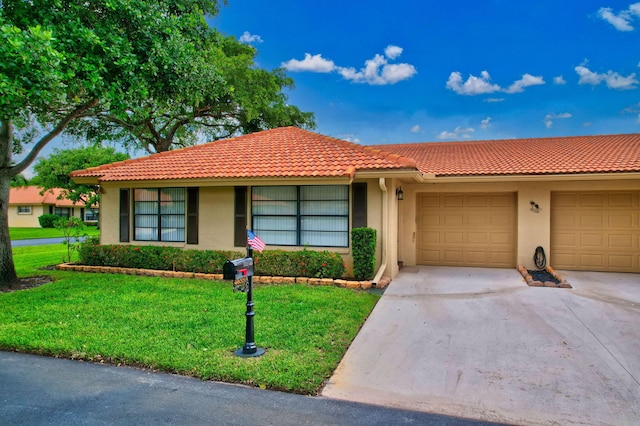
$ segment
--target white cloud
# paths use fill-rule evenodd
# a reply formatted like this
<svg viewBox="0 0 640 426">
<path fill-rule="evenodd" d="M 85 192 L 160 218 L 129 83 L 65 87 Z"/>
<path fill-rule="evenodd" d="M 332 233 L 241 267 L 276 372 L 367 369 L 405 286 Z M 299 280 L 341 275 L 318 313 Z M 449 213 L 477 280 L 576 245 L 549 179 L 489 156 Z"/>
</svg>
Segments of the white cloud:
<svg viewBox="0 0 640 426">
<path fill-rule="evenodd" d="M 410 131 L 413 133 L 418 133 L 422 131 L 421 127 L 419 125 L 415 125 L 411 127 Z"/>
<path fill-rule="evenodd" d="M 356 137 L 352 134 L 345 134 L 343 135 L 339 135 L 338 138 L 349 142 L 356 143 L 360 143 L 360 139 Z"/>
<path fill-rule="evenodd" d="M 470 127 L 466 128 L 463 128 L 459 126 L 452 131 L 443 131 L 437 135 L 437 139 L 455 139 L 455 140 L 471 138 L 473 132 L 475 132 L 475 129 Z"/>
<path fill-rule="evenodd" d="M 551 113 L 546 115 L 543 121 L 543 122 L 548 129 L 552 127 L 553 125 L 553 120 L 560 119 L 567 119 L 572 117 L 572 113 L 563 113 L 557 114 Z"/>
<path fill-rule="evenodd" d="M 520 80 L 516 81 L 506 89 L 506 93 L 519 93 L 524 91 L 524 88 L 537 85 L 545 85 L 544 79 L 540 76 L 534 76 L 530 74 L 525 73 Z"/>
<path fill-rule="evenodd" d="M 480 76 L 469 75 L 465 82 L 460 72 L 452 72 L 449 77 L 445 87 L 461 95 L 473 96 L 498 92 L 503 92 L 511 94 L 523 92 L 526 87 L 545 84 L 543 77 L 539 76 L 535 76 L 525 73 L 520 80 L 517 80 L 504 90 L 500 85 L 491 82 L 490 74 L 486 70 L 481 72 Z"/>
<path fill-rule="evenodd" d="M 402 53 L 403 49 L 397 46 L 389 45 L 385 50 L 385 55 L 377 54 L 372 58 L 365 61 L 364 67 L 359 70 L 353 67 L 347 67 L 337 66 L 333 61 L 323 58 L 320 54 L 312 55 L 306 52 L 304 60 L 292 59 L 280 65 L 290 71 L 298 72 L 303 71 L 327 73 L 336 71 L 345 79 L 358 83 L 364 83 L 372 85 L 382 85 L 393 84 L 410 78 L 418 72 L 413 65 L 407 63 L 391 64 L 387 60 L 396 58 Z"/>
<path fill-rule="evenodd" d="M 240 36 L 239 41 L 242 43 L 248 44 L 253 43 L 261 43 L 263 42 L 262 38 L 258 35 L 254 35 L 250 34 L 247 30 Z"/>
<path fill-rule="evenodd" d="M 502 102 L 506 99 L 502 98 L 487 98 L 482 101 L 489 103 L 495 103 Z"/>
<path fill-rule="evenodd" d="M 483 129 L 488 129 L 490 126 L 491 128 L 491 122 L 492 118 L 490 117 L 484 118 L 486 119 L 481 120 L 480 127 Z"/>
<path fill-rule="evenodd" d="M 635 78 L 637 74 L 633 73 L 625 77 L 616 72 L 610 70 L 606 73 L 597 73 L 590 70 L 584 66 L 580 65 L 575 67 L 575 71 L 580 76 L 579 83 L 580 84 L 600 85 L 603 81 L 609 89 L 626 90 L 635 89 L 640 82 Z"/>
<path fill-rule="evenodd" d="M 390 59 L 395 59 L 402 54 L 403 50 L 401 47 L 393 45 L 389 45 L 385 50 L 385 56 Z"/>
<path fill-rule="evenodd" d="M 281 64 L 281 66 L 290 71 L 297 72 L 305 71 L 323 73 L 328 73 L 334 71 L 336 67 L 333 61 L 325 59 L 320 54 L 314 55 L 305 52 L 305 58 L 301 60 L 292 59 Z"/>
<path fill-rule="evenodd" d="M 608 7 L 603 7 L 598 10 L 598 16 L 612 25 L 618 30 L 627 32 L 635 30 L 632 24 L 634 19 L 640 17 L 640 3 L 634 3 L 629 6 L 629 8 L 618 13 L 614 13 L 612 9 Z"/>
<path fill-rule="evenodd" d="M 566 84 L 566 82 L 563 77 L 562 75 L 558 76 L 555 76 L 553 80 L 554 84 L 558 85 L 562 85 Z"/>
<path fill-rule="evenodd" d="M 490 81 L 490 74 L 486 71 L 482 71 L 480 77 L 470 75 L 464 83 L 460 72 L 452 72 L 446 84 L 447 88 L 461 95 L 476 96 L 474 95 L 488 94 L 496 92 L 501 90 L 500 86 L 496 84 L 492 84 Z"/>
</svg>

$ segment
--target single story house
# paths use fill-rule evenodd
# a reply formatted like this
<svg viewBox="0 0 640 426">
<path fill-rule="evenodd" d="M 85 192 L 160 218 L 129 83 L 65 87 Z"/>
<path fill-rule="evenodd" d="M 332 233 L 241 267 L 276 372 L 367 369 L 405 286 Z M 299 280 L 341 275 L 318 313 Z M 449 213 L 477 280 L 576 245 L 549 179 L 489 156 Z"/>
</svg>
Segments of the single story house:
<svg viewBox="0 0 640 426">
<path fill-rule="evenodd" d="M 273 249 L 323 248 L 338 252 L 351 264 L 350 229 L 366 226 L 377 229 L 377 279 L 395 276 L 402 265 L 440 265 L 512 268 L 520 264 L 533 269 L 536 247 L 544 247 L 548 264 L 557 269 L 603 271 L 640 272 L 640 134 L 427 143 L 364 146 L 292 127 L 284 127 L 74 172 L 71 177 L 78 183 L 101 184 L 101 243 L 106 244 L 160 244 L 199 249 L 240 249 L 246 245 L 246 228 L 252 229 Z"/>
<path fill-rule="evenodd" d="M 62 217 L 78 217 L 87 222 L 97 222 L 98 211 L 98 207 L 87 208 L 83 202 L 74 203 L 66 198 L 59 198 L 63 190 L 59 188 L 55 188 L 44 191 L 41 187 L 35 186 L 26 186 L 22 187 L 14 187 L 10 188 L 8 222 L 10 227 L 40 227 L 39 216 L 46 214 L 53 214 Z"/>
</svg>

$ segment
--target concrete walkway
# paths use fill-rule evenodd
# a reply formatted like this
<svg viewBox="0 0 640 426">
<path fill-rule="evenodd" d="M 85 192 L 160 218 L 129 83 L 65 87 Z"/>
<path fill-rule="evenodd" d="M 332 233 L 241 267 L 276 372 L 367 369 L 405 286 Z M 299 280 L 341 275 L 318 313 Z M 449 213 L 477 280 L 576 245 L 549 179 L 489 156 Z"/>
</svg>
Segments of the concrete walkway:
<svg viewBox="0 0 640 426">
<path fill-rule="evenodd" d="M 534 425 L 578 424 L 583 425 L 640 425 L 640 275 L 561 272 L 575 289 L 559 289 L 527 287 L 516 270 L 469 268 L 421 267 L 412 269 L 406 268 L 390 285 L 351 346 L 322 394 L 328 397 L 513 424 Z"/>
</svg>

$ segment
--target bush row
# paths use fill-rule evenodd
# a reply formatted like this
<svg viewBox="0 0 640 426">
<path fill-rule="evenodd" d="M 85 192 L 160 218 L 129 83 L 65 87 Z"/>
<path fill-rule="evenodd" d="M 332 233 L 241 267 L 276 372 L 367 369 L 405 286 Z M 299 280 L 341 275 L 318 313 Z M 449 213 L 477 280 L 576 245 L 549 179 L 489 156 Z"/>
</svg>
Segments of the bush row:
<svg viewBox="0 0 640 426">
<path fill-rule="evenodd" d="M 207 250 L 185 250 L 174 247 L 151 246 L 115 245 L 100 245 L 97 237 L 86 239 L 79 249 L 79 263 L 91 266 L 107 266 L 203 273 L 220 274 L 227 259 L 234 259 L 244 257 L 244 253 L 233 251 Z M 306 250 L 295 252 L 289 252 L 278 250 L 268 250 L 261 253 L 254 253 L 254 275 L 326 278 L 340 278 L 344 275 L 345 267 L 344 261 L 337 253 L 325 251 L 321 252 Z"/>
</svg>

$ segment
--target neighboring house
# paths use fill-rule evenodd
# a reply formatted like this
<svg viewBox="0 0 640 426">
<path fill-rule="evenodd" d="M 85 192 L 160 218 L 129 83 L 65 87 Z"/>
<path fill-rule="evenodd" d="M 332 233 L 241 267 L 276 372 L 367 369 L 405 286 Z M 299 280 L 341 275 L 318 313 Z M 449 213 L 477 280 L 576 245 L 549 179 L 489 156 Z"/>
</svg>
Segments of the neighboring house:
<svg viewBox="0 0 640 426">
<path fill-rule="evenodd" d="M 71 201 L 63 198 L 59 199 L 62 190 L 58 188 L 51 189 L 43 192 L 42 188 L 35 186 L 25 186 L 23 187 L 14 187 L 10 188 L 9 204 L 9 214 L 8 219 L 10 227 L 40 227 L 38 217 L 44 214 L 53 214 L 63 217 L 78 217 L 87 222 L 97 222 L 98 207 L 88 208 L 81 201 L 75 204 Z"/>
<path fill-rule="evenodd" d="M 159 244 L 201 249 L 240 249 L 246 245 L 246 228 L 251 228 L 273 249 L 326 249 L 338 252 L 351 264 L 350 229 L 362 226 L 372 227 L 378 231 L 376 279 L 396 276 L 400 265 L 440 265 L 494 267 L 534 266 L 533 257 L 537 246 L 545 248 L 548 264 L 558 269 L 640 272 L 640 135 L 623 135 L 363 146 L 292 127 L 284 127 L 74 172 L 71 177 L 78 183 L 101 184 L 101 243 Z"/>
</svg>

